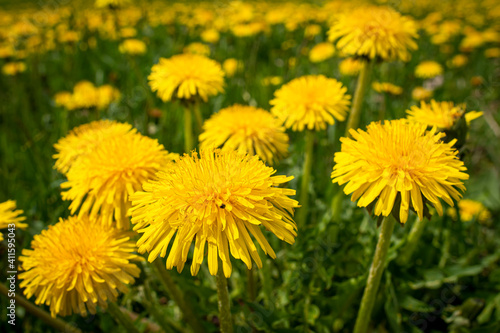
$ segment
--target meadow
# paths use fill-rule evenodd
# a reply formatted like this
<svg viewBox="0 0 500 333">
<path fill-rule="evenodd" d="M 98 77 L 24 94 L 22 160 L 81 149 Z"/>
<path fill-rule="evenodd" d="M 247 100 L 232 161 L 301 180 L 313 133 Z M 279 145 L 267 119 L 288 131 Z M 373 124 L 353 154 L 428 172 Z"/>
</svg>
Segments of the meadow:
<svg viewBox="0 0 500 333">
<path fill-rule="evenodd" d="M 16 294 L 29 300 L 16 299 L 15 326 L 7 322 L 11 298 L 2 287 L 0 298 L 0 332 L 15 332 L 500 332 L 500 179 L 500 3 L 496 1 L 251 1 L 180 2 L 144 1 L 59 1 L 47 2 L 9 2 L 0 6 L 0 224 L 3 236 L 0 249 L 0 283 L 8 288 L 10 271 L 16 271 Z M 445 146 L 447 155 L 423 171 L 430 183 L 416 180 L 412 185 L 421 189 L 424 202 L 418 203 L 407 185 L 382 184 L 361 169 L 350 173 L 361 159 L 374 168 L 397 160 L 398 166 L 432 160 Z M 360 139 L 368 124 L 399 124 L 422 129 L 422 136 L 438 135 L 416 158 L 406 141 L 367 141 L 364 147 L 346 145 Z M 96 132 L 84 142 L 74 128 L 104 119 L 127 125 L 115 133 Z M 121 255 L 106 262 L 107 272 L 95 277 L 101 266 L 82 273 L 80 263 L 97 259 L 88 255 L 99 244 L 103 258 L 115 251 Z M 324 81 L 311 89 L 305 84 L 292 90 L 293 81 L 306 76 Z M 363 38 L 375 40 L 367 52 L 351 44 Z M 65 224 L 80 231 L 56 234 L 52 226 Z M 230 191 L 241 196 L 233 200 L 222 180 L 239 184 Z M 223 118 L 221 111 L 238 104 L 234 116 Z M 176 242 L 163 244 L 167 232 L 177 231 Z M 132 159 L 141 171 L 119 168 Z M 15 269 L 9 264 L 11 244 L 15 244 Z M 374 256 L 379 259 L 378 278 L 372 278 Z M 365 302 L 368 286 L 375 286 L 370 301 Z M 9 235 L 9 223 L 17 224 L 14 238 Z M 378 185 L 380 191 L 368 201 L 369 192 Z M 187 198 L 201 188 L 210 193 Z M 463 184 L 459 200 L 451 194 Z M 380 189 L 392 186 L 394 197 Z M 342 40 L 349 33 L 359 33 L 356 38 Z M 395 223 L 386 240 L 382 234 Z M 213 152 L 210 141 L 223 150 Z M 390 208 L 379 211 L 377 201 Z M 182 80 L 194 80 L 181 89 Z M 1 204 L 15 200 L 15 207 Z M 388 166 L 379 176 L 392 172 Z"/>
</svg>

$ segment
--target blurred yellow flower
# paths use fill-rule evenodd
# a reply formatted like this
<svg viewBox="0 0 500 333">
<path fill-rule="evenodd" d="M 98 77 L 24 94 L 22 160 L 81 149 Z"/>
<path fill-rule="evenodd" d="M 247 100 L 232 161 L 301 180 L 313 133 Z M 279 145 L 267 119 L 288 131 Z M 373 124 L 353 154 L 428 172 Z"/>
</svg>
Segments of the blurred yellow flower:
<svg viewBox="0 0 500 333">
<path fill-rule="evenodd" d="M 196 54 L 202 55 L 205 56 L 209 56 L 210 54 L 210 47 L 207 45 L 202 43 L 196 42 L 194 42 L 189 44 L 183 48 L 183 53 Z"/>
<path fill-rule="evenodd" d="M 27 217 L 20 215 L 24 213 L 23 210 L 16 210 L 16 202 L 12 200 L 9 200 L 4 202 L 0 203 L 0 229 L 12 228 L 8 225 L 15 225 L 15 229 L 26 229 L 29 225 L 26 223 L 22 223 Z M 0 231 L 0 242 L 4 239 L 3 235 Z"/>
<path fill-rule="evenodd" d="M 96 0 L 95 3 L 95 7 L 98 8 L 112 8 L 110 9 L 120 8 L 129 5 L 133 1 L 129 0 Z"/>
<path fill-rule="evenodd" d="M 420 63 L 419 63 L 415 69 L 415 76 L 419 78 L 427 79 L 428 78 L 432 78 L 442 74 L 443 72 L 443 67 L 438 63 L 434 61 L 424 61 Z"/>
<path fill-rule="evenodd" d="M 372 86 L 374 90 L 380 93 L 388 93 L 392 95 L 398 95 L 402 94 L 403 90 L 403 88 L 388 82 L 373 82 Z"/>
<path fill-rule="evenodd" d="M 235 105 L 222 109 L 203 123 L 203 133 L 199 135 L 200 149 L 204 149 L 216 147 L 220 147 L 224 150 L 235 150 L 244 154 L 257 155 L 264 161 L 271 164 L 277 161 L 286 155 L 288 150 L 288 136 L 280 121 L 267 111 L 256 107 L 235 104 Z"/>
<path fill-rule="evenodd" d="M 218 30 L 211 28 L 213 29 L 208 29 L 203 31 L 200 36 L 203 41 L 205 42 L 214 44 L 218 42 L 220 38 L 220 35 Z"/>
<path fill-rule="evenodd" d="M 407 61 L 410 57 L 410 50 L 417 50 L 417 45 L 414 39 L 417 38 L 417 27 L 414 21 L 410 18 L 402 15 L 389 7 L 365 6 L 361 6 L 341 14 L 335 19 L 328 33 L 329 39 L 332 42 L 336 41 L 336 48 L 340 51 L 347 55 L 365 57 L 372 59 L 379 58 L 386 61 L 397 60 Z"/>
<path fill-rule="evenodd" d="M 159 63 L 152 67 L 152 72 L 148 78 L 150 87 L 164 102 L 169 101 L 173 98 L 184 99 L 188 100 L 199 96 L 202 100 L 206 102 L 210 96 L 214 96 L 220 93 L 224 92 L 224 73 L 219 63 L 202 55 L 192 54 L 180 54 L 167 59 L 161 57 Z"/>
<path fill-rule="evenodd" d="M 462 54 L 457 54 L 459 55 L 456 55 L 447 62 L 448 67 L 453 68 L 458 68 L 462 67 L 467 64 L 468 60 L 468 57 Z"/>
<path fill-rule="evenodd" d="M 432 99 L 429 104 L 423 101 L 422 101 L 420 106 L 412 106 L 411 109 L 406 111 L 408 115 L 407 117 L 410 121 L 424 124 L 430 127 L 436 127 L 440 130 L 444 130 L 451 129 L 460 118 L 465 115 L 466 121 L 468 125 L 473 120 L 480 117 L 483 113 L 482 112 L 472 111 L 465 114 L 465 105 L 456 105 L 452 102 L 438 102 Z"/>
<path fill-rule="evenodd" d="M 351 201 L 358 201 L 358 207 L 372 206 L 376 216 L 393 214 L 402 224 L 407 221 L 410 208 L 414 210 L 420 219 L 423 219 L 427 203 L 432 204 L 440 216 L 444 213 L 440 198 L 453 207 L 453 200 L 458 200 L 462 197 L 458 190 L 466 191 L 461 180 L 469 178 L 464 165 L 457 157 L 458 151 L 453 148 L 454 140 L 448 144 L 441 141 L 444 134 L 433 129 L 428 132 L 426 125 L 411 122 L 401 119 L 399 120 L 371 123 L 366 132 L 360 129 L 350 131 L 352 138 L 342 138 L 341 152 L 335 153 L 335 164 L 332 174 L 333 183 L 346 184 L 344 191 L 347 195 L 352 194 Z M 394 207 L 396 202 L 400 203 L 400 207 Z"/>
<path fill-rule="evenodd" d="M 237 71 L 242 69 L 243 65 L 242 61 L 240 61 L 234 58 L 231 58 L 227 59 L 223 62 L 222 67 L 227 77 L 233 77 Z"/>
<path fill-rule="evenodd" d="M 26 71 L 26 64 L 23 62 L 9 62 L 5 64 L 4 64 L 2 68 L 3 75 L 4 74 L 8 76 L 14 76 L 18 74 Z"/>
<path fill-rule="evenodd" d="M 131 38 L 136 36 L 137 35 L 137 31 L 135 28 L 131 27 L 125 27 L 120 30 L 120 36 L 123 38 Z"/>
<path fill-rule="evenodd" d="M 134 283 L 135 278 L 139 277 L 140 271 L 135 262 L 143 259 L 134 253 L 136 249 L 134 242 L 130 240 L 132 233 L 121 231 L 104 225 L 97 220 L 81 217 L 70 217 L 66 220 L 61 219 L 57 224 L 50 226 L 39 235 L 35 236 L 31 244 L 31 249 L 23 249 L 19 259 L 23 273 L 19 274 L 20 286 L 28 299 L 36 295 L 35 305 L 49 305 L 52 317 L 59 315 L 65 316 L 77 313 L 86 316 L 88 312 L 95 314 L 97 305 L 103 308 L 107 308 L 107 301 L 116 302 L 119 292 L 128 293 L 127 285 Z"/>
<path fill-rule="evenodd" d="M 65 91 L 57 93 L 54 98 L 56 105 L 61 106 L 68 110 L 83 109 L 91 108 L 104 109 L 114 102 L 118 101 L 120 97 L 120 92 L 115 88 L 109 85 L 104 85 L 100 87 L 97 87 L 92 83 L 88 81 L 80 81 L 74 86 L 72 94 Z"/>
<path fill-rule="evenodd" d="M 426 100 L 430 99 L 433 95 L 433 92 L 423 87 L 417 87 L 413 89 L 412 93 L 412 97 L 413 99 L 418 101 L 422 100 Z"/>
<path fill-rule="evenodd" d="M 357 59 L 353 58 L 347 58 L 343 60 L 342 60 L 339 65 L 339 70 L 342 75 L 350 76 L 354 76 L 358 75 L 363 65 L 362 60 Z"/>
<path fill-rule="evenodd" d="M 286 128 L 290 128 L 295 131 L 302 131 L 306 128 L 310 130 L 326 130 L 327 124 L 333 125 L 335 120 L 344 121 L 347 114 L 351 96 L 346 94 L 347 88 L 343 87 L 341 83 L 334 79 L 328 78 L 322 75 L 309 75 L 297 78 L 284 85 L 280 89 L 275 92 L 275 98 L 269 102 L 273 106 L 271 112 L 277 116 L 284 124 Z"/>
<path fill-rule="evenodd" d="M 263 86 L 271 86 L 269 85 L 275 86 L 279 85 L 283 82 L 283 78 L 280 76 L 269 76 L 262 79 L 261 82 Z"/>
<path fill-rule="evenodd" d="M 143 41 L 136 39 L 125 39 L 119 46 L 119 52 L 124 54 L 139 55 L 146 53 L 146 45 Z"/>
<path fill-rule="evenodd" d="M 158 173 L 158 180 L 146 182 L 143 186 L 144 192 L 136 192 L 131 198 L 133 205 L 131 212 L 134 229 L 142 235 L 137 244 L 140 253 L 149 252 L 148 261 L 152 263 L 158 256 L 165 257 L 170 244 L 173 239 L 165 267 L 171 270 L 175 265 L 180 273 L 187 260 L 188 253 L 195 240 L 191 271 L 192 276 L 197 274 L 207 253 L 209 272 L 215 276 L 218 271 L 218 257 L 222 261 L 224 276 L 229 277 L 232 271 L 230 255 L 243 261 L 250 270 L 252 266 L 252 259 L 260 269 L 262 263 L 251 235 L 257 240 L 264 253 L 276 258 L 275 254 L 262 232 L 261 226 L 289 244 L 293 244 L 296 236 L 296 226 L 292 218 L 294 208 L 298 207 L 298 202 L 288 197 L 295 194 L 295 190 L 280 187 L 294 177 L 272 176 L 276 171 L 272 168 L 267 166 L 255 156 L 242 155 L 234 151 L 224 151 L 209 149 L 190 155 L 185 155 Z M 208 252 L 204 249 L 208 244 Z"/>
<path fill-rule="evenodd" d="M 486 58 L 499 58 L 500 56 L 500 48 L 498 47 L 494 47 L 496 48 L 489 48 L 484 51 L 484 54 Z"/>
<path fill-rule="evenodd" d="M 111 226 L 114 220 L 118 229 L 129 229 L 129 222 L 126 214 L 130 204 L 128 196 L 141 189 L 141 185 L 148 180 L 154 178 L 156 173 L 168 163 L 177 158 L 177 154 L 168 153 L 157 141 L 136 132 L 129 132 L 115 137 L 109 137 L 100 143 L 87 153 L 80 156 L 73 162 L 67 174 L 67 182 L 61 184 L 63 200 L 72 200 L 69 207 L 72 215 L 79 209 L 79 217 L 89 213 L 91 219 L 101 216 L 104 223 Z"/>
<path fill-rule="evenodd" d="M 101 120 L 81 125 L 71 130 L 68 135 L 60 139 L 54 146 L 57 153 L 52 157 L 56 160 L 54 168 L 63 174 L 66 174 L 76 159 L 90 152 L 107 139 L 120 136 L 130 132 L 136 132 L 130 124 L 107 120 Z"/>
<path fill-rule="evenodd" d="M 316 24 L 311 24 L 307 26 L 306 26 L 304 30 L 304 37 L 307 38 L 312 38 L 321 33 L 322 29 L 320 25 Z"/>
<path fill-rule="evenodd" d="M 472 221 L 475 217 L 480 222 L 486 222 L 491 218 L 491 214 L 489 210 L 480 202 L 468 199 L 463 199 L 458 202 L 458 208 L 460 216 L 460 220 L 463 222 L 467 222 Z M 457 212 L 456 208 L 449 208 L 447 212 L 454 220 L 457 220 Z"/>
<path fill-rule="evenodd" d="M 335 48 L 332 43 L 325 42 L 324 43 L 320 43 L 311 48 L 309 52 L 309 60 L 314 63 L 316 63 L 324 61 L 331 58 L 335 53 Z"/>
</svg>

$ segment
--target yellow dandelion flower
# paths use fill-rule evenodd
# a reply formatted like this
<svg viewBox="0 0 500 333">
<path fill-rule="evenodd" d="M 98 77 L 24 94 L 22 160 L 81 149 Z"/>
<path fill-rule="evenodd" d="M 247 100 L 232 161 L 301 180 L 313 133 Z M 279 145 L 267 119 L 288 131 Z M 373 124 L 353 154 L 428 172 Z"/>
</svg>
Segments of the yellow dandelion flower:
<svg viewBox="0 0 500 333">
<path fill-rule="evenodd" d="M 420 219 L 424 219 L 425 203 L 431 203 L 440 215 L 444 212 L 440 199 L 453 206 L 453 200 L 460 200 L 461 194 L 456 190 L 466 190 L 461 180 L 468 179 L 464 165 L 457 157 L 458 151 L 453 148 L 454 140 L 449 143 L 440 141 L 444 134 L 433 129 L 428 132 L 426 125 L 400 120 L 371 123 L 366 132 L 360 129 L 349 131 L 353 138 L 342 138 L 341 152 L 335 153 L 335 164 L 332 174 L 333 183 L 346 184 L 344 191 L 347 195 L 352 194 L 351 201 L 358 201 L 357 206 L 364 207 L 374 205 L 373 214 L 387 216 L 392 213 L 402 224 L 408 220 L 409 209 L 414 210 Z"/>
<path fill-rule="evenodd" d="M 220 38 L 220 34 L 218 30 L 211 28 L 213 29 L 208 29 L 203 31 L 200 36 L 203 41 L 205 42 L 214 44 L 218 42 Z"/>
<path fill-rule="evenodd" d="M 306 128 L 310 130 L 322 130 L 326 129 L 327 124 L 333 125 L 335 120 L 344 121 L 346 117 L 351 96 L 346 94 L 347 88 L 343 87 L 341 83 L 334 79 L 328 78 L 322 75 L 309 75 L 294 79 L 275 92 L 275 98 L 269 102 L 272 106 L 271 112 L 284 122 L 285 127 L 290 128 L 295 131 L 301 131 Z"/>
<path fill-rule="evenodd" d="M 68 135 L 58 141 L 54 146 L 57 152 L 53 157 L 56 160 L 54 168 L 63 174 L 67 173 L 72 165 L 78 157 L 82 156 L 90 152 L 102 142 L 110 138 L 121 136 L 129 132 L 135 132 L 130 124 L 107 120 L 100 120 L 79 126 L 70 131 Z"/>
<path fill-rule="evenodd" d="M 120 8 L 129 5 L 133 1 L 129 0 L 96 0 L 95 3 L 95 7 L 98 8 Z"/>
<path fill-rule="evenodd" d="M 141 272 L 134 262 L 143 259 L 134 253 L 136 249 L 134 242 L 130 240 L 131 233 L 106 226 L 85 216 L 80 217 L 70 217 L 66 220 L 60 219 L 60 221 L 35 237 L 31 244 L 31 249 L 23 249 L 22 254 L 19 258 L 23 272 L 19 275 L 20 285 L 28 299 L 36 295 L 35 303 L 50 306 L 51 316 L 61 315 L 66 316 L 76 312 L 86 317 L 87 312 L 95 314 L 97 305 L 103 308 L 107 308 L 107 301 L 115 302 L 119 291 L 124 293 L 128 291 L 127 284 L 133 284 Z"/>
<path fill-rule="evenodd" d="M 202 100 L 206 102 L 210 96 L 214 96 L 220 93 L 224 92 L 224 73 L 219 63 L 202 55 L 190 54 L 183 54 L 174 56 L 168 59 L 160 58 L 160 62 L 152 67 L 152 72 L 148 78 L 151 89 L 165 102 L 170 100 L 174 97 L 181 99 L 190 99 L 199 96 Z"/>
<path fill-rule="evenodd" d="M 342 60 L 339 65 L 339 70 L 342 75 L 350 76 L 354 76 L 358 75 L 363 65 L 363 64 L 362 60 L 353 58 L 347 58 L 343 60 Z"/>
<path fill-rule="evenodd" d="M 142 234 L 137 244 L 140 253 L 149 252 L 149 262 L 154 261 L 158 256 L 165 257 L 170 243 L 175 236 L 166 263 L 167 269 L 172 269 L 175 265 L 180 273 L 186 262 L 191 243 L 195 241 L 191 270 L 192 275 L 197 275 L 205 255 L 205 247 L 208 242 L 208 267 L 212 276 L 218 273 L 218 257 L 222 260 L 225 277 L 230 277 L 232 269 L 230 254 L 237 259 L 241 259 L 250 270 L 253 260 L 260 269 L 262 263 L 251 235 L 255 238 L 264 252 L 273 258 L 277 257 L 262 232 L 261 226 L 289 244 L 293 244 L 296 236 L 296 226 L 292 218 L 294 208 L 298 207 L 298 202 L 288 197 L 295 194 L 295 190 L 279 187 L 294 177 L 272 176 L 276 170 L 267 166 L 255 156 L 242 155 L 234 151 L 224 151 L 210 149 L 182 157 L 175 163 L 170 164 L 158 174 L 158 180 L 146 182 L 143 186 L 144 192 L 137 192 L 131 198 L 133 205 L 131 212 L 135 230 Z"/>
<path fill-rule="evenodd" d="M 488 221 L 491 217 L 491 213 L 481 202 L 473 200 L 467 199 L 463 199 L 458 202 L 458 209 L 460 216 L 460 220 L 464 222 L 468 222 L 473 220 L 476 216 L 479 222 L 484 222 Z M 457 215 L 456 208 L 449 208 L 447 212 L 455 221 L 457 219 Z"/>
<path fill-rule="evenodd" d="M 122 42 L 119 46 L 119 52 L 124 54 L 139 55 L 146 53 L 146 45 L 143 41 L 136 39 L 127 39 Z"/>
<path fill-rule="evenodd" d="M 179 155 L 169 153 L 157 141 L 135 132 L 128 132 L 101 142 L 89 152 L 76 159 L 67 173 L 67 182 L 61 184 L 61 188 L 67 191 L 62 193 L 63 200 L 73 200 L 69 207 L 73 215 L 79 207 L 79 217 L 89 213 L 92 220 L 100 213 L 105 224 L 111 225 L 114 219 L 119 229 L 128 229 L 129 225 L 126 213 L 130 205 L 128 196 L 141 188 L 141 184 L 155 177 L 156 172 L 166 164 L 175 159 Z"/>
<path fill-rule="evenodd" d="M 320 34 L 322 30 L 321 26 L 317 24 L 311 24 L 307 26 L 306 26 L 304 30 L 304 37 L 312 39 L 314 37 Z"/>
<path fill-rule="evenodd" d="M 264 161 L 271 164 L 286 155 L 288 148 L 288 136 L 280 121 L 267 111 L 262 109 L 250 106 L 236 105 L 223 109 L 204 122 L 203 127 L 203 133 L 199 136 L 200 144 L 200 149 L 205 149 L 213 147 L 222 147 L 222 150 L 236 150 L 244 154 L 257 155 Z"/>
<path fill-rule="evenodd" d="M 417 101 L 426 100 L 430 99 L 433 95 L 433 92 L 423 87 L 417 87 L 413 89 L 412 94 L 412 98 Z"/>
<path fill-rule="evenodd" d="M 364 6 L 341 14 L 333 24 L 328 33 L 330 42 L 336 41 L 336 48 L 340 51 L 347 55 L 363 57 L 367 57 L 371 59 L 378 58 L 385 60 L 400 60 L 407 61 L 410 57 L 410 50 L 417 50 L 417 45 L 414 39 L 417 38 L 417 27 L 414 21 L 408 17 L 403 16 L 394 10 L 388 7 Z"/>
<path fill-rule="evenodd" d="M 131 38 L 136 36 L 137 35 L 137 31 L 135 28 L 131 27 L 125 27 L 121 29 L 120 30 L 120 36 L 123 38 Z"/>
<path fill-rule="evenodd" d="M 417 65 L 415 69 L 415 76 L 419 78 L 427 79 L 428 78 L 432 78 L 442 74 L 443 72 L 443 67 L 438 63 L 434 61 L 424 61 Z"/>
<path fill-rule="evenodd" d="M 468 60 L 468 57 L 462 54 L 457 54 L 459 55 L 456 55 L 451 59 L 447 62 L 448 67 L 453 68 L 458 68 L 462 67 L 467 64 Z"/>
<path fill-rule="evenodd" d="M 432 100 L 427 104 L 426 102 L 422 101 L 420 106 L 412 106 L 411 109 L 406 111 L 408 115 L 408 120 L 426 125 L 430 127 L 434 126 L 441 130 L 451 129 L 456 123 L 460 119 L 465 115 L 465 119 L 468 125 L 473 120 L 480 117 L 483 113 L 482 112 L 472 111 L 465 114 L 465 104 L 456 105 L 452 102 L 439 102 Z"/>
<path fill-rule="evenodd" d="M 500 56 L 500 48 L 498 47 L 494 47 L 496 48 L 490 48 L 485 50 L 484 53 L 485 57 L 488 58 L 499 58 Z"/>
<path fill-rule="evenodd" d="M 72 110 L 74 108 L 72 104 L 73 103 L 72 98 L 72 93 L 67 91 L 61 91 L 63 92 L 56 93 L 54 97 L 54 101 L 56 105 L 57 106 L 62 107 L 68 110 Z"/>
<path fill-rule="evenodd" d="M 115 102 L 119 100 L 121 95 L 119 91 L 115 88 L 109 85 L 102 85 L 104 86 L 97 87 L 96 90 L 96 96 L 95 107 L 98 109 L 104 109 L 109 106 L 112 102 Z"/>
<path fill-rule="evenodd" d="M 223 62 L 222 67 L 227 77 L 233 77 L 237 71 L 242 69 L 244 64 L 240 61 L 234 58 L 230 58 L 228 59 L 227 59 Z"/>
<path fill-rule="evenodd" d="M 267 76 L 269 77 L 264 77 L 261 81 L 262 85 L 265 86 L 275 86 L 279 85 L 283 82 L 283 78 L 280 76 Z"/>
<path fill-rule="evenodd" d="M 388 82 L 373 82 L 372 86 L 374 90 L 380 93 L 388 93 L 394 95 L 398 95 L 402 94 L 404 88 L 400 87 Z"/>
<path fill-rule="evenodd" d="M 9 225 L 14 224 L 16 229 L 25 229 L 29 226 L 25 223 L 21 223 L 27 218 L 24 216 L 19 216 L 24 213 L 23 210 L 16 210 L 16 202 L 12 200 L 5 201 L 7 202 L 0 203 L 0 229 L 10 228 Z M 2 232 L 0 233 L 0 241 L 4 240 Z"/>
<path fill-rule="evenodd" d="M 314 63 L 316 63 L 324 61 L 331 58 L 335 53 L 335 48 L 332 43 L 325 42 L 324 43 L 320 43 L 311 48 L 309 52 L 309 60 Z"/>
<path fill-rule="evenodd" d="M 184 47 L 183 50 L 184 53 L 195 54 L 197 54 L 205 56 L 209 56 L 210 54 L 210 48 L 208 45 L 201 43 L 197 42 L 193 42 Z"/>
<path fill-rule="evenodd" d="M 14 76 L 18 74 L 26 71 L 26 64 L 23 62 L 9 62 L 4 65 L 3 64 L 2 70 L 3 74 L 9 76 Z"/>
</svg>

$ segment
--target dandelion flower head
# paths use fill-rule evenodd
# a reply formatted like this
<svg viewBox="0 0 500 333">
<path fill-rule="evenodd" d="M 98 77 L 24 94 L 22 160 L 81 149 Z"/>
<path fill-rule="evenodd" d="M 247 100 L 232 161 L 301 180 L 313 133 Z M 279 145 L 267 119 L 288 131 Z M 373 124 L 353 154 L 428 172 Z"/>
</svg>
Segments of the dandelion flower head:
<svg viewBox="0 0 500 333">
<path fill-rule="evenodd" d="M 15 228 L 24 229 L 28 227 L 28 223 L 22 223 L 27 217 L 20 215 L 23 214 L 23 210 L 16 210 L 16 202 L 12 200 L 8 200 L 0 204 L 0 229 L 5 229 L 9 227 L 9 224 L 15 224 Z M 2 232 L 0 233 L 0 241 L 4 240 Z"/>
</svg>

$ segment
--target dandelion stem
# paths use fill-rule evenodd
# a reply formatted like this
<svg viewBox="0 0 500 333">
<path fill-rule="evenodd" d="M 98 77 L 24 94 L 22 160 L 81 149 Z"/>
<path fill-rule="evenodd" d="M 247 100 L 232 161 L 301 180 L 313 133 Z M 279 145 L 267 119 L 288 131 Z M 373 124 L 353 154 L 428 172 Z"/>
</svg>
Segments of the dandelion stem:
<svg viewBox="0 0 500 333">
<path fill-rule="evenodd" d="M 107 309 L 110 315 L 114 318 L 116 322 L 122 326 L 125 330 L 126 332 L 131 333 L 139 333 L 139 330 L 135 327 L 134 323 L 130 317 L 122 311 L 119 305 L 118 305 L 114 302 L 109 302 L 108 305 L 108 309 Z"/>
<path fill-rule="evenodd" d="M 381 226 L 377 244 L 373 261 L 371 265 L 366 286 L 364 292 L 354 328 L 354 333 L 366 333 L 368 328 L 373 308 L 383 272 L 385 267 L 388 250 L 395 223 L 395 219 L 390 215 L 384 219 Z"/>
<path fill-rule="evenodd" d="M 254 302 L 256 298 L 256 293 L 255 278 L 255 274 L 253 269 L 249 269 L 248 271 L 247 269 L 248 285 L 248 294 L 249 300 L 250 302 Z"/>
<path fill-rule="evenodd" d="M 230 307 L 230 300 L 228 291 L 227 280 L 224 274 L 222 266 L 222 262 L 219 258 L 219 267 L 217 275 L 217 284 L 218 306 L 219 311 L 220 331 L 222 333 L 233 333 L 233 328 L 232 319 Z"/>
<path fill-rule="evenodd" d="M 189 154 L 190 152 L 194 147 L 193 137 L 192 120 L 192 110 L 188 107 L 184 107 L 184 136 L 185 152 Z"/>
<path fill-rule="evenodd" d="M 356 89 L 352 106 L 350 112 L 345 131 L 345 137 L 351 137 L 350 133 L 350 129 L 355 129 L 359 128 L 361 113 L 365 92 L 369 84 L 372 67 L 372 61 L 364 61 L 359 75 Z M 342 190 L 339 190 L 335 195 L 332 200 L 332 212 L 333 220 L 338 221 L 340 217 L 344 196 Z"/>
<path fill-rule="evenodd" d="M 199 103 L 195 103 L 193 106 L 193 110 L 194 112 L 197 125 L 197 129 L 198 133 L 201 133 L 202 131 L 203 119 L 200 108 L 200 104 Z"/>
<path fill-rule="evenodd" d="M 298 211 L 296 220 L 299 226 L 304 226 L 308 213 L 309 186 L 312 166 L 313 160 L 313 153 L 315 134 L 312 130 L 306 130 L 306 143 L 305 158 L 302 177 L 300 192 L 299 203 L 301 206 Z"/>
<path fill-rule="evenodd" d="M 425 218 L 421 220 L 417 217 L 408 236 L 407 241 L 404 247 L 399 251 L 400 253 L 397 259 L 397 263 L 400 265 L 405 265 L 410 262 L 414 252 L 416 249 L 424 229 L 426 224 L 427 219 Z"/>
<path fill-rule="evenodd" d="M 185 321 L 190 324 L 194 332 L 199 333 L 206 332 L 199 320 L 195 315 L 189 303 L 187 303 L 182 291 L 177 287 L 169 273 L 165 267 L 162 260 L 158 259 L 154 261 L 154 265 L 162 283 L 167 292 L 181 310 Z"/>
<path fill-rule="evenodd" d="M 16 306 L 19 305 L 25 309 L 26 311 L 42 320 L 42 321 L 51 326 L 58 331 L 74 333 L 81 333 L 81 330 L 80 330 L 58 318 L 53 317 L 47 312 L 41 308 L 35 305 L 30 302 L 25 298 L 15 293 L 14 298 Z M 0 283 L 0 294 L 2 294 L 8 298 L 12 299 L 9 295 L 9 291 L 5 285 Z"/>
</svg>

